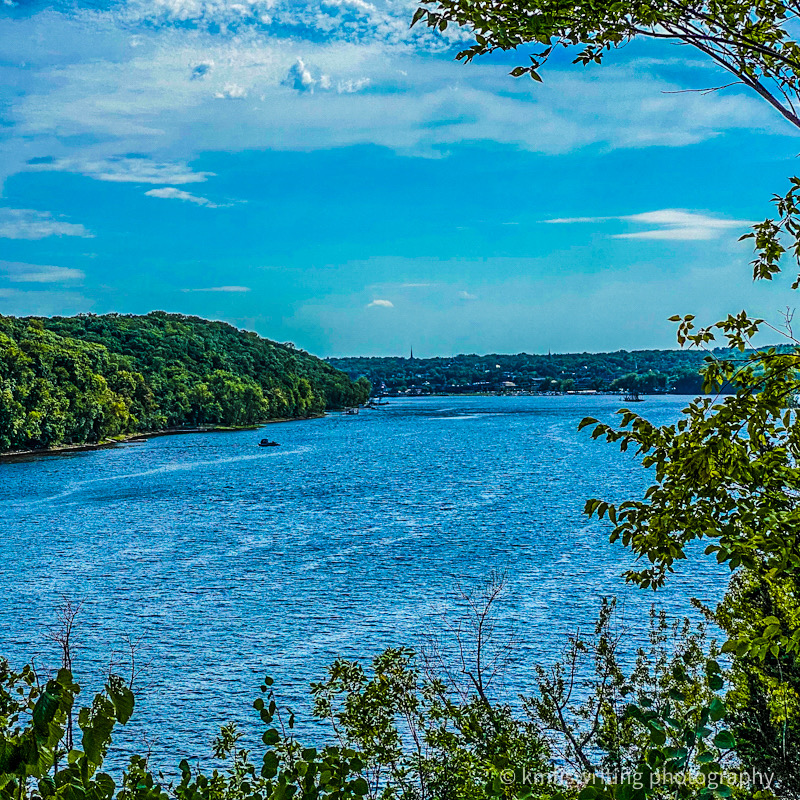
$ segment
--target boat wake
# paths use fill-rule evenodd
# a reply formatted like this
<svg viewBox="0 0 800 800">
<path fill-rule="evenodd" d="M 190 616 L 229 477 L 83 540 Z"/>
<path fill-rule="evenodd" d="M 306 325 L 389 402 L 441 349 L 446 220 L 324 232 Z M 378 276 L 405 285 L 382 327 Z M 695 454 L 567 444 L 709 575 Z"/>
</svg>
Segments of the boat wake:
<svg viewBox="0 0 800 800">
<path fill-rule="evenodd" d="M 289 450 L 272 450 L 211 460 L 193 461 L 168 464 L 139 472 L 116 475 L 79 481 L 72 484 L 62 492 L 58 494 L 35 500 L 9 504 L 12 508 L 18 508 L 36 506 L 62 500 L 79 493 L 89 487 L 99 484 L 107 484 L 168 473 L 186 471 L 225 464 L 279 457 L 307 452 L 311 449 L 308 445 Z"/>
</svg>

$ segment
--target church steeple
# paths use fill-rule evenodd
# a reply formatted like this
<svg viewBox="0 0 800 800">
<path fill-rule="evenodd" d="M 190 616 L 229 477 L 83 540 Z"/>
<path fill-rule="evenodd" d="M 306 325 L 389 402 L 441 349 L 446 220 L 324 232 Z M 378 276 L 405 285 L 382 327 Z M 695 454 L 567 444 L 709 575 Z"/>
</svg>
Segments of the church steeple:
<svg viewBox="0 0 800 800">
<path fill-rule="evenodd" d="M 413 344 L 410 348 L 410 360 L 412 360 L 414 359 L 413 350 Z"/>
</svg>

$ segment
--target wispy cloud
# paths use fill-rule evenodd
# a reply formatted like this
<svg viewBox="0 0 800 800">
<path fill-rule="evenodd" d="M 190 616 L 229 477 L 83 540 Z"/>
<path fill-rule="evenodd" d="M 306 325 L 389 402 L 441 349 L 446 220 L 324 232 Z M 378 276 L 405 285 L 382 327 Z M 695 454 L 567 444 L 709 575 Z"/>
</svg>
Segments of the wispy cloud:
<svg viewBox="0 0 800 800">
<path fill-rule="evenodd" d="M 477 295 L 476 295 L 462 289 L 458 294 L 459 299 L 467 301 L 477 300 Z"/>
<path fill-rule="evenodd" d="M 28 209 L 22 209 L 0 208 L 0 238 L 37 240 L 52 236 L 73 236 L 89 238 L 93 236 L 83 225 L 67 222 L 54 218 L 51 213 Z"/>
<path fill-rule="evenodd" d="M 145 196 L 167 199 L 174 199 L 192 203 L 209 208 L 218 208 L 221 206 L 206 198 L 191 194 L 191 193 L 172 187 L 164 187 L 146 191 Z"/>
<path fill-rule="evenodd" d="M 77 54 L 54 71 L 49 50 L 18 53 L 27 65 L 19 80 L 36 80 L 36 91 L 23 94 L 15 105 L 12 158 L 6 158 L 0 176 L 19 171 L 18 159 L 24 153 L 27 169 L 58 169 L 80 172 L 102 180 L 147 182 L 156 185 L 176 185 L 205 180 L 207 175 L 185 166 L 201 152 L 234 152 L 251 149 L 304 150 L 372 144 L 414 155 L 438 156 L 460 142 L 492 141 L 547 154 L 567 153 L 595 144 L 611 148 L 689 145 L 737 128 L 774 129 L 765 109 L 742 95 L 664 94 L 678 87 L 635 63 L 582 74 L 552 69 L 544 86 L 509 79 L 507 66 L 480 61 L 471 67 L 468 80 L 462 66 L 418 52 L 407 39 L 396 47 L 364 42 L 348 25 L 357 18 L 371 32 L 376 19 L 344 12 L 344 6 L 328 6 L 314 36 L 305 39 L 288 15 L 274 35 L 263 31 L 237 36 L 233 19 L 310 13 L 321 4 L 306 4 L 290 13 L 289 0 L 228 2 L 220 0 L 132 0 L 128 5 L 177 22 L 201 17 L 214 27 L 201 32 L 179 25 L 142 30 L 140 47 L 122 49 L 114 25 L 65 30 L 66 21 L 48 30 L 52 17 L 25 20 L 8 33 L 3 41 L 49 40 L 69 33 Z M 408 34 L 408 9 L 400 1 L 392 14 Z M 174 174 L 148 173 L 149 166 L 174 170 Z M 345 39 L 337 34 L 339 24 L 349 31 Z M 230 101 L 221 115 L 219 97 Z M 147 159 L 130 159 L 131 152 L 147 155 Z M 182 162 L 170 164 L 165 154 Z"/>
<path fill-rule="evenodd" d="M 726 218 L 679 209 L 664 209 L 631 215 L 598 217 L 553 218 L 545 222 L 553 224 L 605 223 L 611 221 L 618 221 L 640 225 L 649 226 L 644 230 L 612 234 L 610 238 L 686 241 L 713 240 L 720 237 L 727 231 L 752 225 L 752 221 Z"/>
<path fill-rule="evenodd" d="M 385 299 L 375 299 L 366 305 L 368 308 L 373 307 L 389 308 L 393 308 L 394 304 L 390 301 Z"/>
<path fill-rule="evenodd" d="M 0 261 L 0 273 L 4 274 L 11 283 L 57 283 L 84 279 L 85 275 L 81 270 L 50 265 L 39 265 L 17 262 Z"/>
<path fill-rule="evenodd" d="M 363 78 L 343 80 L 337 83 L 337 91 L 341 94 L 352 94 L 360 91 L 370 85 L 371 79 L 367 77 L 361 77 Z"/>
<path fill-rule="evenodd" d="M 33 315 L 38 316 L 65 315 L 83 313 L 92 308 L 94 304 L 93 298 L 71 289 L 65 290 L 58 287 L 0 289 L 0 308 L 4 314 L 22 316 Z"/>
<path fill-rule="evenodd" d="M 617 234 L 615 238 L 677 240 L 706 240 L 718 238 L 731 229 L 743 228 L 752 225 L 751 221 L 736 219 L 728 219 L 675 209 L 668 209 L 659 211 L 648 212 L 621 218 L 625 221 L 638 224 L 659 226 L 642 231 Z"/>
<path fill-rule="evenodd" d="M 186 288 L 181 291 L 186 293 L 201 292 L 243 293 L 251 291 L 250 287 L 235 285 L 226 285 L 226 286 L 195 288 Z"/>
<path fill-rule="evenodd" d="M 599 217 L 575 217 L 555 218 L 544 220 L 545 223 L 550 224 L 566 224 L 589 223 L 597 223 L 606 222 L 610 220 L 615 220 L 626 219 L 623 217 Z"/>
<path fill-rule="evenodd" d="M 44 171 L 61 171 L 78 173 L 101 181 L 180 185 L 191 183 L 202 182 L 215 174 L 211 172 L 196 172 L 184 163 L 158 162 L 145 157 L 135 157 L 127 156 L 100 159 L 64 158 L 41 157 L 28 160 L 28 169 Z"/>
</svg>

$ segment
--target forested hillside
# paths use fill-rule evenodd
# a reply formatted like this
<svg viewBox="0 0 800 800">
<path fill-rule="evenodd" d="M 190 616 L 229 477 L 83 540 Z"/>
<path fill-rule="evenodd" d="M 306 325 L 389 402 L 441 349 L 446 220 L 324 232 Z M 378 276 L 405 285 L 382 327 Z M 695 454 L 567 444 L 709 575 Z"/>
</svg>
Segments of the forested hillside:
<svg viewBox="0 0 800 800">
<path fill-rule="evenodd" d="M 376 390 L 390 393 L 448 393 L 519 390 L 541 392 L 583 390 L 614 391 L 636 391 L 642 393 L 670 392 L 696 395 L 703 388 L 700 373 L 706 354 L 697 350 L 642 350 L 598 353 L 549 354 L 545 355 L 523 353 L 515 354 L 462 355 L 436 358 L 368 357 L 337 358 L 329 359 L 330 364 L 346 372 L 353 378 L 365 376 Z"/>
<path fill-rule="evenodd" d="M 327 363 L 287 344 L 279 344 L 219 322 L 155 311 L 145 316 L 111 314 L 47 318 L 0 317 L 0 450 L 47 447 L 72 443 L 93 443 L 115 435 L 201 425 L 240 426 L 269 419 L 307 417 L 333 407 L 364 402 L 371 388 L 366 380 L 354 382 Z"/>
</svg>

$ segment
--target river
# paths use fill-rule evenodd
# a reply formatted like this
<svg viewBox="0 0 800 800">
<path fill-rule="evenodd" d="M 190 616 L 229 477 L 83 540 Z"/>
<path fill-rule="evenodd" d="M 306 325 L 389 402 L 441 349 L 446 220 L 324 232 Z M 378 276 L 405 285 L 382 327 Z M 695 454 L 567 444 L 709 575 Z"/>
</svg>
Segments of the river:
<svg viewBox="0 0 800 800">
<path fill-rule="evenodd" d="M 48 638 L 61 598 L 84 601 L 76 633 L 75 673 L 90 687 L 98 685 L 113 653 L 122 654 L 127 634 L 139 641 L 138 658 L 143 665 L 136 717 L 117 740 L 122 751 L 151 747 L 159 764 L 174 765 L 182 756 L 206 755 L 217 727 L 231 719 L 247 725 L 263 674 L 271 673 L 282 698 L 304 719 L 308 710 L 307 687 L 337 655 L 367 660 L 389 644 L 421 645 L 429 635 L 445 639 L 459 608 L 458 592 L 480 587 L 493 571 L 506 574 L 506 593 L 497 608 L 502 628 L 515 631 L 515 658 L 497 691 L 510 699 L 533 688 L 533 665 L 556 659 L 568 633 L 591 624 L 602 595 L 620 595 L 631 631 L 641 634 L 654 593 L 625 587 L 620 575 L 630 559 L 621 546 L 608 544 L 608 523 L 589 522 L 581 512 L 587 496 L 616 500 L 640 496 L 649 479 L 632 456 L 575 429 L 585 414 L 610 420 L 621 399 L 605 396 L 439 397 L 395 400 L 377 410 L 240 432 L 163 437 L 102 450 L 36 457 L 0 463 L 2 543 L 0 549 L 0 651 L 17 667 L 33 657 L 42 667 L 56 662 L 56 647 Z M 674 615 L 693 614 L 690 597 L 713 603 L 724 591 L 725 575 L 705 558 L 691 559 L 656 597 Z M 648 398 L 635 409 L 659 424 L 677 419 L 686 397 Z M 263 434 L 280 442 L 279 448 L 257 448 Z"/>
</svg>

